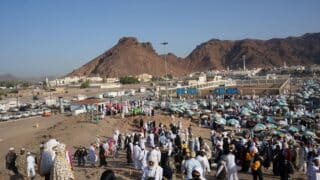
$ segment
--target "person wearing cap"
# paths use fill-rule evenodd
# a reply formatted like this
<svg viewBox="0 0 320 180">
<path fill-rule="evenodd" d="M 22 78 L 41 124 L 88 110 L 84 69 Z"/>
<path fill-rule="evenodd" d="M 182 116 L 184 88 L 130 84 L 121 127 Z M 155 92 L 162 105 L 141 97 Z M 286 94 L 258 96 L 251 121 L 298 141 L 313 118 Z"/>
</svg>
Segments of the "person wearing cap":
<svg viewBox="0 0 320 180">
<path fill-rule="evenodd" d="M 12 147 L 8 149 L 10 150 L 9 151 L 6 156 L 6 167 L 7 169 L 12 171 L 16 174 L 18 174 L 18 170 L 16 166 L 16 162 L 17 156 L 15 152 L 13 147 Z"/>
<path fill-rule="evenodd" d="M 36 165 L 35 158 L 30 152 L 27 152 L 27 176 L 29 179 L 33 179 L 36 175 L 35 170 Z"/>
<path fill-rule="evenodd" d="M 141 148 L 139 147 L 139 143 L 140 142 L 136 141 L 134 146 L 133 149 L 133 155 L 134 165 L 136 169 L 139 169 L 140 160 L 139 160 L 141 152 Z"/>
<path fill-rule="evenodd" d="M 149 136 L 149 143 L 151 147 L 155 145 L 155 140 L 154 142 L 155 137 L 153 132 L 151 130 L 148 136 Z"/>
<path fill-rule="evenodd" d="M 25 150 L 25 148 L 21 148 L 20 153 L 17 157 L 16 162 L 16 166 L 18 170 L 20 175 L 24 177 L 28 176 L 27 175 L 27 158 Z"/>
<path fill-rule="evenodd" d="M 192 171 L 192 180 L 206 180 L 206 179 L 201 172 L 202 169 L 199 167 L 194 167 Z"/>
<path fill-rule="evenodd" d="M 230 145 L 229 147 L 229 151 L 225 157 L 225 159 L 224 159 L 226 163 L 227 175 L 227 179 L 230 180 L 238 180 L 237 170 L 237 166 L 235 160 L 235 155 L 233 153 L 234 149 L 235 151 L 235 147 L 234 145 Z"/>
<path fill-rule="evenodd" d="M 197 159 L 200 163 L 203 170 L 202 174 L 205 175 L 208 171 L 210 174 L 211 169 L 210 171 L 210 167 L 208 159 L 205 153 L 205 151 L 206 150 L 202 149 L 199 154 L 196 158 L 196 161 Z"/>
<path fill-rule="evenodd" d="M 148 166 L 143 169 L 142 177 L 141 180 L 147 180 L 151 179 L 156 180 L 162 180 L 163 178 L 163 169 L 158 165 L 157 160 L 155 157 L 149 157 L 148 160 Z"/>
<path fill-rule="evenodd" d="M 310 164 L 307 171 L 308 179 L 309 180 L 318 180 L 320 175 L 319 176 L 320 157 L 318 156 L 314 158 L 312 164 Z"/>
<path fill-rule="evenodd" d="M 149 157 L 147 158 L 151 158 L 151 157 L 156 159 L 157 160 L 157 164 L 159 164 L 161 159 L 161 153 L 158 147 L 154 146 L 151 147 L 153 148 L 149 151 L 147 156 Z"/>
<path fill-rule="evenodd" d="M 139 159 L 140 163 L 139 164 L 139 169 L 144 169 L 147 165 L 147 157 L 148 151 L 144 149 L 141 149 L 141 151 Z"/>
<path fill-rule="evenodd" d="M 192 173 L 193 169 L 197 167 L 201 169 L 199 173 L 200 173 L 202 177 L 202 173 L 203 173 L 202 167 L 199 161 L 195 159 L 196 154 L 193 150 L 190 155 L 190 153 L 188 153 L 186 158 L 187 158 L 183 164 L 183 171 L 186 176 L 185 175 L 185 180 L 193 179 L 192 178 Z"/>
</svg>

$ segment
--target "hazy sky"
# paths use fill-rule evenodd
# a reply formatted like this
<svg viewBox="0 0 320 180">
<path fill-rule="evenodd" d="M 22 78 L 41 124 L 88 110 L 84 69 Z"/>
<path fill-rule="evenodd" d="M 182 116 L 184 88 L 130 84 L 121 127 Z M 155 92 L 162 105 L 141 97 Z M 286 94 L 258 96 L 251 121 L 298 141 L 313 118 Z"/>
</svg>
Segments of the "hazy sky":
<svg viewBox="0 0 320 180">
<path fill-rule="evenodd" d="M 150 41 L 158 53 L 163 53 L 163 47 L 159 44 L 164 41 L 170 42 L 166 49 L 184 58 L 199 44 L 212 38 L 227 39 L 238 39 L 249 38 L 268 39 L 274 37 L 299 36 L 307 32 L 320 32 L 320 0 L 314 0 L 126 0 L 33 0 L 0 0 L 0 73 L 10 73 L 23 76 L 63 75 L 77 68 L 116 44 L 122 36 L 135 36 L 141 41 Z"/>
</svg>

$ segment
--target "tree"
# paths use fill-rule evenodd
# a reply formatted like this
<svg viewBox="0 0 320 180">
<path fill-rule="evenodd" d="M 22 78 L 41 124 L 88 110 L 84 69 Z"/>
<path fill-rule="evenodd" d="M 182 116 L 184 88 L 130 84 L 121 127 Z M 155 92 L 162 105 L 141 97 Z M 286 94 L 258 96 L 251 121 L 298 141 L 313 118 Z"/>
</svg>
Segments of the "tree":
<svg viewBox="0 0 320 180">
<path fill-rule="evenodd" d="M 27 88 L 32 84 L 30 82 L 24 81 L 21 83 L 21 85 L 23 88 Z"/>
<path fill-rule="evenodd" d="M 135 84 L 139 83 L 139 81 L 136 77 L 128 76 L 123 76 L 125 77 L 120 77 L 120 83 L 123 84 Z"/>
<path fill-rule="evenodd" d="M 82 89 L 88 88 L 90 86 L 90 82 L 91 81 L 87 80 L 81 84 L 80 87 Z"/>
<path fill-rule="evenodd" d="M 167 77 L 165 78 L 172 79 L 173 78 L 172 74 L 167 74 Z"/>
</svg>

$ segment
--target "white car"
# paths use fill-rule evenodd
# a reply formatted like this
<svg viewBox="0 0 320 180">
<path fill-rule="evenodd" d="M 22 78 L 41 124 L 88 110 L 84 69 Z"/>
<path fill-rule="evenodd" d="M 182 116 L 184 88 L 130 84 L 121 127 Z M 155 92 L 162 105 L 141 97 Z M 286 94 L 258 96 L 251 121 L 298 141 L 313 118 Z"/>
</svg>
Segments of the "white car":
<svg viewBox="0 0 320 180">
<path fill-rule="evenodd" d="M 44 111 L 41 109 L 40 109 L 36 111 L 37 113 L 37 115 L 43 115 Z"/>
<path fill-rule="evenodd" d="M 0 116 L 0 120 L 2 121 L 6 121 L 10 119 L 9 115 L 5 114 L 1 115 Z"/>
<path fill-rule="evenodd" d="M 30 114 L 30 116 L 37 116 L 37 111 L 36 110 L 32 110 Z"/>
<path fill-rule="evenodd" d="M 26 118 L 30 116 L 30 111 L 24 111 L 26 112 L 22 112 L 21 116 L 22 114 L 22 118 Z"/>
<path fill-rule="evenodd" d="M 4 110 L 0 110 L 0 114 L 4 114 L 8 112 Z"/>
<path fill-rule="evenodd" d="M 16 114 L 13 114 L 13 118 L 15 119 L 19 119 L 22 118 L 22 114 L 18 113 L 14 113 Z"/>
</svg>

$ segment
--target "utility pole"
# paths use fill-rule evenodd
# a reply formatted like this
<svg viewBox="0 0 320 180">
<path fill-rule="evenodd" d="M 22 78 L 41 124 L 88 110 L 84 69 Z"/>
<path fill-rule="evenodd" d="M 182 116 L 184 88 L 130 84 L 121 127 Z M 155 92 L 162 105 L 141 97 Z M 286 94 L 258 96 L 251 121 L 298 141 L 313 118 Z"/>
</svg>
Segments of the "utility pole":
<svg viewBox="0 0 320 180">
<path fill-rule="evenodd" d="M 164 46 L 164 54 L 165 68 L 165 77 L 166 91 L 166 98 L 168 95 L 167 78 L 168 78 L 167 75 L 167 64 L 166 55 L 167 57 L 166 50 L 166 45 L 168 45 L 168 42 L 164 42 L 160 43 Z"/>
<path fill-rule="evenodd" d="M 246 66 L 245 55 L 243 55 L 243 71 L 246 71 Z"/>
</svg>

